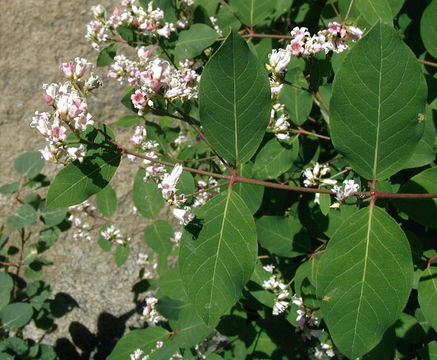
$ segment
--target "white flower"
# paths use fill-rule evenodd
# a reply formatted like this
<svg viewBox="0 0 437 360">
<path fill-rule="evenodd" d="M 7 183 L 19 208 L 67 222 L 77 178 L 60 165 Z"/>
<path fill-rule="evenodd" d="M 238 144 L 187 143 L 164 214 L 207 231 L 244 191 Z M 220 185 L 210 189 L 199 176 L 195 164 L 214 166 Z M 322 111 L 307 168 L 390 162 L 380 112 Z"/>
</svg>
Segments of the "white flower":
<svg viewBox="0 0 437 360">
<path fill-rule="evenodd" d="M 288 302 L 284 301 L 275 301 L 273 308 L 272 314 L 274 315 L 278 315 L 283 312 L 288 308 L 289 304 Z"/>
<path fill-rule="evenodd" d="M 162 195 L 165 200 L 167 200 L 177 191 L 176 186 L 180 178 L 183 168 L 181 164 L 176 164 L 171 173 L 171 174 L 166 173 L 163 177 L 161 183 L 157 186 L 162 189 Z"/>
<path fill-rule="evenodd" d="M 344 196 L 347 197 L 351 196 L 353 193 L 358 191 L 360 187 L 358 183 L 357 185 L 354 181 L 355 180 L 346 180 L 343 182 L 344 186 Z"/>
<path fill-rule="evenodd" d="M 270 55 L 269 53 L 269 68 L 272 72 L 281 73 L 286 69 L 291 59 L 291 52 L 288 51 L 284 49 L 280 49 L 278 50 L 274 49 Z"/>
<path fill-rule="evenodd" d="M 173 215 L 179 220 L 180 224 L 185 226 L 195 218 L 195 217 L 191 210 L 188 206 L 186 206 L 182 209 L 174 209 L 173 211 Z"/>
</svg>

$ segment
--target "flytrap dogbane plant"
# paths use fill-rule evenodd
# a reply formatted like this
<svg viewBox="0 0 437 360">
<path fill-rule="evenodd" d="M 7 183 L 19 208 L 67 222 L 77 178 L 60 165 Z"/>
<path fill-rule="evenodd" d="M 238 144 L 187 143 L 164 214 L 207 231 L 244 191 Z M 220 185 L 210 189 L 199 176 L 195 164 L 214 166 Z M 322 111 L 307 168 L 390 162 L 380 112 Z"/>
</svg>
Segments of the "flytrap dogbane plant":
<svg viewBox="0 0 437 360">
<path fill-rule="evenodd" d="M 75 114 L 56 115 L 63 92 L 54 94 L 53 112 L 46 116 L 57 126 L 71 130 L 71 139 L 65 138 L 64 129 L 41 133 L 57 148 L 83 146 L 83 161 L 64 161 L 62 156 L 54 155 L 65 163 L 47 193 L 47 207 L 72 206 L 92 196 L 115 199 L 108 184 L 124 153 L 139 167 L 133 185 L 133 200 L 139 215 L 156 219 L 166 202 L 184 230 L 179 241 L 172 226 L 166 220 L 156 220 L 145 230 L 145 240 L 152 253 L 157 253 L 157 292 L 145 307 L 145 316 L 156 312 L 168 321 L 150 321 L 156 325 L 128 332 L 117 344 L 108 359 L 150 358 L 159 359 L 200 357 L 196 349 L 206 349 L 205 358 L 380 358 L 380 352 L 387 351 L 388 357 L 425 356 L 435 350 L 435 313 L 431 299 L 436 296 L 433 239 L 436 227 L 434 94 L 427 91 L 426 77 L 431 80 L 434 71 L 421 65 L 410 48 L 427 50 L 430 56 L 437 56 L 433 45 L 426 39 L 436 26 L 430 19 L 436 0 L 420 16 L 423 25 L 422 40 L 409 38 L 405 23 L 410 0 L 396 3 L 382 0 L 377 7 L 369 2 L 326 2 L 322 10 L 293 1 L 129 1 L 111 12 L 97 6 L 86 36 L 99 51 L 97 66 L 110 66 L 107 76 L 128 87 L 121 103 L 132 112 L 118 121 L 118 127 L 132 127 L 130 146 L 119 143 L 111 128 L 94 120 L 84 129 L 76 126 Z M 83 103 L 87 94 L 78 77 L 68 78 Z M 419 339 L 410 338 L 404 324 L 423 328 Z M 137 50 L 133 60 L 121 50 L 128 45 Z M 223 343 L 208 341 L 219 333 Z M 436 65 L 432 60 L 420 60 L 423 64 Z"/>
</svg>

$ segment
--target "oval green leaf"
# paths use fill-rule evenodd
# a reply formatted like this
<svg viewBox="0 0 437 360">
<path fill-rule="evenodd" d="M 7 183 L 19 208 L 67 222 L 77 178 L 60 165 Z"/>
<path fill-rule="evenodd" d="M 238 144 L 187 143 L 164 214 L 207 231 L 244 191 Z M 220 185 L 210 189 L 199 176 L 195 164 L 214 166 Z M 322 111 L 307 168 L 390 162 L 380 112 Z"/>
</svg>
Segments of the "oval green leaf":
<svg viewBox="0 0 437 360">
<path fill-rule="evenodd" d="M 256 221 L 256 227 L 258 236 L 258 240 L 262 247 L 274 254 L 285 257 L 294 257 L 303 255 L 310 250 L 310 239 L 307 233 L 303 230 L 302 226 L 297 218 L 276 216 L 264 216 Z"/>
<path fill-rule="evenodd" d="M 377 21 L 381 21 L 391 25 L 393 17 L 393 11 L 387 0 L 359 0 L 355 3 L 360 13 L 369 25 L 374 25 Z"/>
<path fill-rule="evenodd" d="M 22 327 L 28 323 L 32 317 L 33 313 L 32 305 L 28 303 L 17 302 L 15 303 L 9 304 L 2 308 L 0 312 L 0 317 L 2 324 L 6 329 L 10 330 L 14 330 Z"/>
<path fill-rule="evenodd" d="M 98 56 L 97 61 L 97 67 L 101 67 L 109 65 L 113 62 L 117 52 L 117 48 L 118 44 L 114 43 L 101 50 Z"/>
<path fill-rule="evenodd" d="M 427 7 L 423 13 L 420 24 L 420 31 L 421 37 L 426 49 L 433 57 L 437 59 L 437 24 L 436 20 L 437 16 L 437 0 L 433 0 Z"/>
<path fill-rule="evenodd" d="M 152 224 L 145 230 L 144 237 L 145 242 L 157 253 L 162 256 L 166 256 L 169 255 L 173 247 L 173 244 L 170 240 L 170 238 L 174 237 L 174 231 L 171 225 L 167 221 L 163 220 L 158 220 Z"/>
<path fill-rule="evenodd" d="M 4 308 L 3 307 L 9 303 L 10 299 L 11 292 L 14 284 L 12 278 L 9 274 L 4 271 L 0 272 L 0 309 Z"/>
<path fill-rule="evenodd" d="M 413 268 L 411 250 L 407 239 L 397 223 L 380 208 L 370 206 L 360 210 L 348 218 L 335 233 L 329 242 L 326 251 L 320 258 L 316 275 L 316 292 L 321 304 L 324 319 L 335 344 L 344 355 L 354 359 L 368 352 L 378 344 L 385 332 L 399 317 L 408 299 L 413 283 Z"/>
<path fill-rule="evenodd" d="M 14 166 L 17 172 L 25 176 L 30 179 L 38 175 L 44 166 L 44 161 L 41 156 L 41 153 L 37 151 L 38 152 L 28 152 L 23 154 L 16 158 L 14 162 Z"/>
<path fill-rule="evenodd" d="M 133 198 L 134 204 L 140 214 L 146 218 L 152 219 L 159 215 L 160 212 L 164 205 L 164 200 L 162 197 L 161 191 L 158 189 L 156 184 L 152 181 L 146 182 L 145 184 L 143 180 L 146 173 L 144 169 L 139 169 L 137 173 L 134 181 L 133 192 Z"/>
<path fill-rule="evenodd" d="M 284 84 L 280 94 L 280 102 L 285 105 L 286 110 L 292 122 L 298 125 L 303 124 L 307 119 L 311 111 L 313 103 L 312 94 L 306 91 L 287 84 Z M 291 83 L 300 86 L 304 88 L 308 88 L 308 83 L 305 79 L 303 73 L 298 69 L 291 69 L 286 75 L 286 80 Z"/>
<path fill-rule="evenodd" d="M 432 227 L 433 228 L 437 228 L 437 199 L 396 199 L 395 204 L 404 212 L 415 221 L 423 225 Z M 425 170 L 413 177 L 406 183 L 402 186 L 399 192 L 402 193 L 437 193 L 437 168 L 436 167 Z"/>
<path fill-rule="evenodd" d="M 229 4 L 235 12 L 240 20 L 247 26 L 253 26 L 261 22 L 273 13 L 276 3 L 275 1 L 255 0 L 230 0 Z"/>
<path fill-rule="evenodd" d="M 123 265 L 127 260 L 129 256 L 130 252 L 130 248 L 129 243 L 125 243 L 125 244 L 117 246 L 115 254 L 115 261 L 117 266 L 119 267 Z"/>
<path fill-rule="evenodd" d="M 265 144 L 257 155 L 255 161 L 253 168 L 253 175 L 259 179 L 272 179 L 276 178 L 291 168 L 292 165 L 298 156 L 299 152 L 299 142 L 296 136 L 291 144 L 281 143 L 275 138 L 271 139 Z"/>
<path fill-rule="evenodd" d="M 8 227 L 8 231 L 10 232 L 18 230 L 28 225 L 36 223 L 37 218 L 37 214 L 35 210 L 32 206 L 28 204 L 24 204 L 19 208 L 15 214 L 11 216 L 7 219 Z"/>
<path fill-rule="evenodd" d="M 113 215 L 116 210 L 117 206 L 117 200 L 116 193 L 109 183 L 104 189 L 97 193 L 96 198 L 96 203 L 99 210 L 105 217 L 109 217 Z"/>
<path fill-rule="evenodd" d="M 262 139 L 270 118 L 271 103 L 269 81 L 266 72 L 256 57 L 250 50 L 245 41 L 237 33 L 232 32 L 204 68 L 200 82 L 199 93 L 200 119 L 206 135 L 211 144 L 220 155 L 231 164 L 243 163 L 249 160 L 256 151 Z"/>
<path fill-rule="evenodd" d="M 418 293 L 418 299 L 420 307 L 426 319 L 434 329 L 437 329 L 437 314 L 436 310 L 437 296 L 437 267 L 430 267 L 423 271 L 422 277 L 419 282 Z"/>
<path fill-rule="evenodd" d="M 198 236 L 191 236 L 186 229 L 182 237 L 179 258 L 179 266 L 181 278 L 187 294 L 199 315 L 207 325 L 212 325 L 240 298 L 242 289 L 251 277 L 256 262 L 257 250 L 257 244 L 255 226 L 251 213 L 245 204 L 236 192 L 228 192 L 216 196 L 200 209 L 196 220 L 202 227 Z"/>
<path fill-rule="evenodd" d="M 47 208 L 65 207 L 78 204 L 86 200 L 92 195 L 102 190 L 107 185 L 114 174 L 119 164 L 121 155 L 119 151 L 89 150 L 82 163 L 76 161 L 68 165 L 59 172 L 49 188 L 46 201 Z"/>
<path fill-rule="evenodd" d="M 178 41 L 176 45 L 175 51 L 175 55 L 178 59 L 182 59 L 193 58 L 201 54 L 203 50 L 214 43 L 218 37 L 218 33 L 214 30 L 208 26 L 204 24 L 194 24 L 187 30 L 180 33 Z"/>
<path fill-rule="evenodd" d="M 388 25 L 377 23 L 354 47 L 348 54 L 335 78 L 330 106 L 330 116 L 331 138 L 336 149 L 343 153 L 355 171 L 365 178 L 382 180 L 402 169 L 414 150 L 421 136 L 419 118 L 424 111 L 427 89 L 421 69 L 413 53 L 402 41 L 396 31 Z"/>
</svg>

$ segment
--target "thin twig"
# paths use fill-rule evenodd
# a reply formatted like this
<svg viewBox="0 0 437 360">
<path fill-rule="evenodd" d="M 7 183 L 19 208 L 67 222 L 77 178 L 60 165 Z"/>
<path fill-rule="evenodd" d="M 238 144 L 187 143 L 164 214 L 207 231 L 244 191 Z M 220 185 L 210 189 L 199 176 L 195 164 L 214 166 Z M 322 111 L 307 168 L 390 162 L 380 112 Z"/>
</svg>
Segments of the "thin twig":
<svg viewBox="0 0 437 360">
<path fill-rule="evenodd" d="M 300 135 L 300 134 L 309 135 L 307 136 L 312 136 L 323 139 L 328 140 L 330 140 L 330 137 L 311 132 L 303 129 L 304 128 L 298 127 L 298 129 L 293 129 L 291 130 L 292 132 Z"/>
<path fill-rule="evenodd" d="M 427 264 L 427 269 L 430 268 L 431 265 L 433 261 L 437 259 L 437 254 L 433 256 L 428 259 Z"/>
<path fill-rule="evenodd" d="M 337 8 L 333 2 L 332 0 L 329 0 L 331 6 L 337 17 L 340 22 L 342 22 L 342 19 L 340 14 Z"/>
<path fill-rule="evenodd" d="M 352 8 L 354 0 L 351 0 L 349 4 L 349 6 L 347 11 L 345 17 L 342 22 L 342 26 L 344 25 L 348 18 L 350 14 L 350 12 Z"/>
<path fill-rule="evenodd" d="M 437 63 L 425 60 L 419 59 L 416 60 L 420 63 L 422 63 L 430 66 L 437 67 Z"/>
</svg>

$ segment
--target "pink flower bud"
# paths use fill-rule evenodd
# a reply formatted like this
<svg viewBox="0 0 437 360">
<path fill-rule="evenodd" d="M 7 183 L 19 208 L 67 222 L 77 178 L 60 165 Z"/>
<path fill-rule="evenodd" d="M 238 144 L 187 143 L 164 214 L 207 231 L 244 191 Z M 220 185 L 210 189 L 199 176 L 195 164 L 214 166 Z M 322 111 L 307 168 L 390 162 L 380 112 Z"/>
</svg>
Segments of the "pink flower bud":
<svg viewBox="0 0 437 360">
<path fill-rule="evenodd" d="M 66 78 L 71 79 L 73 78 L 74 70 L 74 63 L 73 61 L 69 61 L 61 64 L 61 68 Z"/>
</svg>

